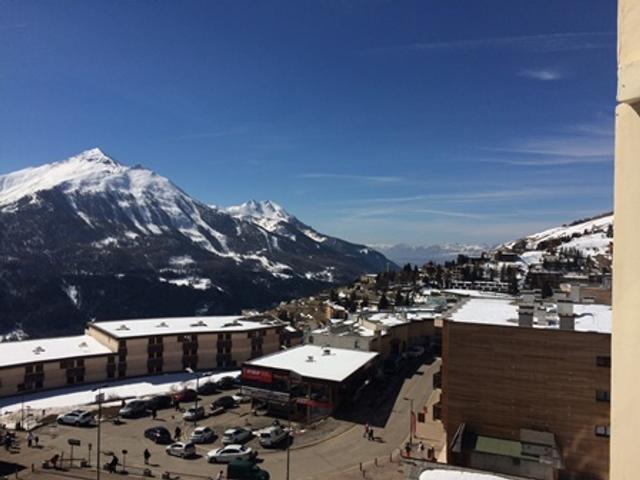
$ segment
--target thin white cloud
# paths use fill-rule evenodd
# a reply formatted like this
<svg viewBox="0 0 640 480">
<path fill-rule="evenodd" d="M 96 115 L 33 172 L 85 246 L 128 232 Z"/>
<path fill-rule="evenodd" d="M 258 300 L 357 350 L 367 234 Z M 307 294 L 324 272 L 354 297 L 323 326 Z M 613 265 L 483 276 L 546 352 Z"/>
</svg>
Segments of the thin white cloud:
<svg viewBox="0 0 640 480">
<path fill-rule="evenodd" d="M 518 76 L 534 80 L 545 81 L 552 81 L 559 80 L 566 77 L 560 72 L 556 70 L 550 69 L 526 69 L 519 72 Z"/>
<path fill-rule="evenodd" d="M 562 52 L 568 51 L 612 48 L 615 44 L 615 32 L 581 32 L 579 33 L 558 33 L 472 39 L 431 42 L 424 42 L 384 47 L 372 50 L 377 52 L 394 51 L 414 51 L 423 52 L 443 50 L 473 50 L 485 48 L 494 49 L 512 49 L 529 51 L 539 53 Z"/>
<path fill-rule="evenodd" d="M 394 176 L 373 176 L 349 174 L 323 173 L 305 173 L 297 175 L 298 178 L 313 179 L 333 179 L 338 180 L 359 181 L 363 182 L 384 184 L 385 183 L 397 183 L 405 181 L 405 178 Z"/>
</svg>

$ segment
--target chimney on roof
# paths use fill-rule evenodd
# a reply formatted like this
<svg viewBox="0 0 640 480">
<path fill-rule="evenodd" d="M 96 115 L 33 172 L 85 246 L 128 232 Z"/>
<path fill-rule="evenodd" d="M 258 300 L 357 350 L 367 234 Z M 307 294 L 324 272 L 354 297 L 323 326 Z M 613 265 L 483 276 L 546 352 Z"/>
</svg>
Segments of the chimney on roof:
<svg viewBox="0 0 640 480">
<path fill-rule="evenodd" d="M 569 297 L 571 301 L 575 303 L 579 303 L 580 301 L 581 293 L 581 289 L 580 285 L 571 285 L 571 289 Z"/>
<path fill-rule="evenodd" d="M 520 304 L 518 310 L 518 325 L 521 327 L 533 327 L 534 305 L 532 304 Z"/>
<path fill-rule="evenodd" d="M 524 290 L 522 291 L 521 300 L 522 304 L 531 305 L 533 305 L 535 301 L 535 291 L 531 290 Z"/>
<path fill-rule="evenodd" d="M 564 299 L 566 300 L 558 300 L 557 307 L 558 314 L 559 318 L 559 328 L 562 330 L 574 330 L 575 326 L 575 316 L 573 310 L 573 301 Z"/>
</svg>

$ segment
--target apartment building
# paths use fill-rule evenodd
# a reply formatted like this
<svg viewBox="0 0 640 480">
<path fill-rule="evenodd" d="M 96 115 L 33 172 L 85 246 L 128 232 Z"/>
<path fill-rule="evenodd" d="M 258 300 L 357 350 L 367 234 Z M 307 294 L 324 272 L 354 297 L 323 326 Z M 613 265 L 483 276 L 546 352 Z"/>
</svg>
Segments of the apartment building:
<svg viewBox="0 0 640 480">
<path fill-rule="evenodd" d="M 0 397 L 15 395 L 27 391 L 57 388 L 75 384 L 100 382 L 131 377 L 181 371 L 187 368 L 200 370 L 240 366 L 244 361 L 279 351 L 281 345 L 296 344 L 299 340 L 296 332 L 277 319 L 263 318 L 250 320 L 236 316 L 218 316 L 120 320 L 88 323 L 85 335 L 0 343 Z"/>
<path fill-rule="evenodd" d="M 220 316 L 216 317 L 188 317 L 124 320 L 89 323 L 85 333 L 95 338 L 115 352 L 117 356 L 116 367 L 116 378 L 180 371 L 189 368 L 196 370 L 221 368 L 238 366 L 247 360 L 278 351 L 282 343 L 285 323 L 274 319 L 263 319 L 259 321 L 250 321 L 238 316 Z"/>
<path fill-rule="evenodd" d="M 29 391 L 62 387 L 87 382 L 95 382 L 105 380 L 112 371 L 115 358 L 112 350 L 91 336 L 81 335 L 77 336 L 0 343 L 0 397 L 14 395 Z"/>
<path fill-rule="evenodd" d="M 507 299 L 471 298 L 450 314 L 443 324 L 441 413 L 447 437 L 448 462 L 456 465 L 539 479 L 608 479 L 610 418 L 611 306 L 594 304 L 575 304 L 568 299 L 559 298 L 554 302 L 543 302 L 526 293 L 520 303 Z"/>
</svg>

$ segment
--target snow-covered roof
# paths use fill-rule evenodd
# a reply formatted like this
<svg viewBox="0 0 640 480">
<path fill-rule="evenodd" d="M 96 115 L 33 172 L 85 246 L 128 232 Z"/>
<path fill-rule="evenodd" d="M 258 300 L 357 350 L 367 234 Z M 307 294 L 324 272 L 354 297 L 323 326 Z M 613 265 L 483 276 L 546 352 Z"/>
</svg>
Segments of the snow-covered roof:
<svg viewBox="0 0 640 480">
<path fill-rule="evenodd" d="M 406 323 L 408 323 L 408 320 L 399 315 L 394 313 L 380 312 L 367 317 L 367 320 L 374 323 L 378 323 L 381 325 L 389 327 Z"/>
<path fill-rule="evenodd" d="M 327 348 L 315 345 L 304 345 L 282 351 L 246 362 L 248 365 L 293 371 L 303 377 L 340 382 L 344 380 L 376 357 L 379 353 L 335 348 Z"/>
<path fill-rule="evenodd" d="M 459 322 L 511 326 L 518 326 L 518 306 L 514 301 L 503 299 L 493 299 L 471 298 L 449 316 L 450 320 Z M 585 332 L 611 333 L 612 317 L 611 306 L 598 304 L 573 304 L 573 310 L 575 317 L 575 331 Z M 534 328 L 558 329 L 557 315 L 553 309 L 549 309 L 546 315 L 549 324 L 540 324 L 534 316 Z"/>
<path fill-rule="evenodd" d="M 467 471 L 437 468 L 423 471 L 419 476 L 419 480 L 506 480 L 507 477 L 492 474 Z"/>
<path fill-rule="evenodd" d="M 241 316 L 199 316 L 195 317 L 156 318 L 148 319 L 138 319 L 95 322 L 90 325 L 116 338 L 128 338 L 158 335 L 168 335 L 198 333 L 233 332 L 257 330 L 282 325 L 279 321 L 275 320 L 259 322 L 243 320 Z"/>
<path fill-rule="evenodd" d="M 40 339 L 33 340 L 9 342 L 4 342 L 0 343 L 0 367 L 16 366 L 26 364 L 59 360 L 69 358 L 110 354 L 115 353 L 92 337 L 87 335 Z"/>
</svg>

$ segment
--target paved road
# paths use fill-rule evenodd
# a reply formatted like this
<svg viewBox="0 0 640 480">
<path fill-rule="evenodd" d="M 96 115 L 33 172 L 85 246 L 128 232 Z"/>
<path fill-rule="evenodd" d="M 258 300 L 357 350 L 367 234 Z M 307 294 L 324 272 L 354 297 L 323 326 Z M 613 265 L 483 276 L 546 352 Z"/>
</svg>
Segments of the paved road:
<svg viewBox="0 0 640 480">
<path fill-rule="evenodd" d="M 414 408 L 419 408 L 428 398 L 432 391 L 432 376 L 439 368 L 440 363 L 438 359 L 434 364 L 420 366 L 410 378 L 396 380 L 400 390 L 395 398 L 364 414 L 375 426 L 375 434 L 378 440 L 371 442 L 363 438 L 363 420 L 351 427 L 338 429 L 339 433 L 306 448 L 292 448 L 290 459 L 290 479 L 324 479 L 337 473 L 357 467 L 359 463 L 371 462 L 374 458 L 386 456 L 404 444 L 409 434 L 409 416 L 410 402 L 403 398 L 414 399 Z M 142 431 L 149 426 L 150 419 L 139 419 L 117 427 L 107 423 L 103 424 L 103 439 L 102 450 L 112 450 L 117 452 L 126 447 L 131 453 L 126 464 L 142 467 L 140 457 L 142 449 L 148 447 L 152 453 L 152 469 L 157 472 L 168 470 L 180 473 L 183 479 L 201 476 L 213 476 L 223 467 L 207 464 L 204 459 L 184 460 L 166 456 L 163 452 L 163 447 L 153 445 L 141 438 Z M 82 440 L 83 447 L 76 451 L 84 456 L 88 442 L 95 443 L 95 429 L 79 429 L 71 427 L 59 427 L 54 425 L 39 430 L 41 439 L 46 446 L 44 450 L 26 449 L 23 442 L 21 451 L 13 456 L 0 451 L 0 460 L 12 460 L 28 465 L 34 463 L 37 467 L 43 459 L 48 458 L 56 451 L 69 451 L 65 441 L 72 435 Z M 261 449 L 261 456 L 264 460 L 262 467 L 269 471 L 274 480 L 286 479 L 286 453 L 282 451 L 268 451 Z M 239 416 L 248 408 L 244 406 L 235 413 L 210 418 L 211 426 L 219 431 L 231 422 L 241 424 L 246 417 Z M 176 420 L 171 418 L 174 412 L 162 410 L 159 414 L 172 432 Z M 86 478 L 95 478 L 95 474 L 74 469 L 74 473 Z M 199 451 L 204 454 L 210 447 L 205 447 Z M 26 472 L 20 478 L 28 478 Z M 48 478 L 41 475 L 32 478 Z"/>
</svg>

